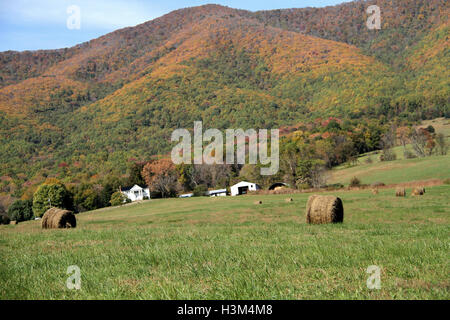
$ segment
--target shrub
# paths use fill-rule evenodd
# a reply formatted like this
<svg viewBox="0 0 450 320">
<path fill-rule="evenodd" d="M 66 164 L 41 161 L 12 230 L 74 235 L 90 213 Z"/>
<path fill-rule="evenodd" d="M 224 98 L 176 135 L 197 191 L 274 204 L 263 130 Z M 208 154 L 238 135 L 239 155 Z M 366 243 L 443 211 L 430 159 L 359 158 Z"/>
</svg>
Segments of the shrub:
<svg viewBox="0 0 450 320">
<path fill-rule="evenodd" d="M 11 220 L 19 222 L 30 220 L 33 218 L 33 201 L 31 200 L 18 200 L 13 203 L 12 203 L 8 209 L 8 214 Z"/>
<path fill-rule="evenodd" d="M 331 184 L 326 187 L 329 189 L 340 189 L 344 188 L 344 185 L 340 183 L 335 183 L 337 184 Z"/>
<path fill-rule="evenodd" d="M 129 200 L 122 192 L 118 191 L 111 195 L 111 199 L 110 202 L 111 206 L 120 206 L 127 202 L 127 200 Z"/>
<path fill-rule="evenodd" d="M 366 158 L 365 162 L 368 164 L 369 164 L 373 163 L 372 156 L 371 158 L 370 156 Z"/>
<path fill-rule="evenodd" d="M 66 189 L 65 185 L 60 182 L 52 182 L 50 183 L 45 183 L 39 186 L 33 197 L 33 212 L 36 217 L 42 217 L 47 210 L 51 207 L 56 207 L 71 210 L 73 206 L 73 200 L 70 192 Z"/>
<path fill-rule="evenodd" d="M 431 125 L 429 125 L 425 130 L 429 132 L 430 133 L 435 133 L 435 128 Z"/>
<path fill-rule="evenodd" d="M 450 183 L 450 178 L 448 178 L 444 180 L 443 183 L 449 185 Z"/>
<path fill-rule="evenodd" d="M 2 213 L 1 215 L 0 213 L 0 224 L 4 224 L 6 225 L 10 223 L 10 219 L 6 214 Z"/>
<path fill-rule="evenodd" d="M 380 156 L 380 161 L 392 161 L 396 160 L 396 154 L 391 150 L 393 149 L 385 149 Z"/>
<path fill-rule="evenodd" d="M 360 178 L 359 180 L 356 176 L 354 177 L 350 180 L 350 187 L 357 187 L 361 185 L 361 183 Z"/>
<path fill-rule="evenodd" d="M 194 197 L 198 197 L 205 196 L 205 195 L 208 190 L 207 186 L 205 185 L 198 185 L 200 186 L 196 186 L 193 191 Z"/>
<path fill-rule="evenodd" d="M 418 157 L 412 152 L 408 150 L 404 152 L 404 155 L 405 159 L 413 159 Z"/>
<path fill-rule="evenodd" d="M 298 183 L 297 185 L 297 189 L 302 190 L 310 189 L 312 187 L 307 183 Z"/>
</svg>

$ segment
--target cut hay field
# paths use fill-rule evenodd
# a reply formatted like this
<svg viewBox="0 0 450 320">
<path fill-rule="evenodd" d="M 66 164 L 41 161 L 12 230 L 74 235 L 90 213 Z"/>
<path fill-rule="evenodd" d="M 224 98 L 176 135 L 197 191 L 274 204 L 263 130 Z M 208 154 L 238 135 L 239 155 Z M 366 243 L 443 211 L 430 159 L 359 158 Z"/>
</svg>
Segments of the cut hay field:
<svg viewBox="0 0 450 320">
<path fill-rule="evenodd" d="M 395 198 L 393 189 L 381 189 L 379 195 L 372 195 L 370 190 L 333 192 L 343 200 L 345 211 L 344 223 L 335 225 L 306 225 L 304 213 L 308 194 L 249 196 L 233 198 L 206 198 L 155 200 L 128 206 L 78 214 L 78 228 L 65 230 L 41 230 L 39 221 L 30 221 L 18 225 L 0 226 L 0 299 L 450 299 L 449 257 L 450 231 L 449 184 L 428 188 L 424 197 L 411 197 L 409 188 L 407 198 Z M 76 265 L 81 269 L 81 291 L 71 291 L 66 288 L 67 266 Z M 381 267 L 381 290 L 369 290 L 366 285 L 367 268 L 372 265 Z M 286 197 L 293 197 L 293 202 L 285 202 Z M 254 205 L 255 200 L 262 200 L 262 205 Z"/>
</svg>

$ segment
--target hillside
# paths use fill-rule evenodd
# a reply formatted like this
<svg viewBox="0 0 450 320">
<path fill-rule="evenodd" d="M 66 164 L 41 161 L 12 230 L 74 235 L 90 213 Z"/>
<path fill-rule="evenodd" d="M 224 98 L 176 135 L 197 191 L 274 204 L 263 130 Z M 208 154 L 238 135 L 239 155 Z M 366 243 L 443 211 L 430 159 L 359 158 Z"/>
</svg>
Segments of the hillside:
<svg viewBox="0 0 450 320">
<path fill-rule="evenodd" d="M 366 2 L 357 1 L 333 7 L 251 12 L 213 5 L 182 9 L 132 28 L 126 28 L 71 48 L 31 52 L 0 52 L 0 193 L 21 196 L 24 190 L 41 182 L 48 176 L 62 175 L 68 183 L 109 174 L 125 175 L 129 159 L 145 159 L 170 150 L 169 137 L 175 128 L 192 128 L 193 121 L 202 119 L 206 127 L 274 128 L 331 116 L 354 119 L 380 118 L 383 123 L 398 117 L 411 121 L 448 115 L 449 88 L 448 3 L 442 0 L 422 1 L 399 1 L 377 0 L 377 4 L 383 8 L 383 30 L 371 32 L 364 27 Z"/>
<path fill-rule="evenodd" d="M 284 29 L 317 37 L 351 44 L 363 49 L 364 53 L 375 57 L 386 63 L 396 67 L 404 66 L 404 59 L 407 55 L 408 49 L 418 43 L 435 28 L 448 21 L 449 5 L 446 0 L 398 0 L 394 1 L 380 0 L 358 0 L 324 8 L 288 9 L 256 12 L 254 16 L 262 22 Z M 368 16 L 366 9 L 373 4 L 379 6 L 381 11 L 381 30 L 374 31 L 367 28 L 366 23 Z"/>
<path fill-rule="evenodd" d="M 393 184 L 433 180 L 441 180 L 450 179 L 450 155 L 435 155 L 423 158 L 405 159 L 403 146 L 399 146 L 392 149 L 396 156 L 396 161 L 380 161 L 380 154 L 373 152 L 360 157 L 356 165 L 350 165 L 346 164 L 335 168 L 331 171 L 331 176 L 330 183 L 341 183 L 347 186 L 353 177 L 357 177 L 364 184 L 370 184 L 378 182 L 382 182 L 388 185 Z M 441 133 L 445 136 L 447 143 L 450 142 L 450 121 L 447 119 L 436 119 L 431 121 L 425 121 L 419 126 L 424 128 L 430 125 L 434 127 L 437 133 Z M 414 148 L 409 144 L 405 145 L 406 150 L 412 152 Z"/>
</svg>

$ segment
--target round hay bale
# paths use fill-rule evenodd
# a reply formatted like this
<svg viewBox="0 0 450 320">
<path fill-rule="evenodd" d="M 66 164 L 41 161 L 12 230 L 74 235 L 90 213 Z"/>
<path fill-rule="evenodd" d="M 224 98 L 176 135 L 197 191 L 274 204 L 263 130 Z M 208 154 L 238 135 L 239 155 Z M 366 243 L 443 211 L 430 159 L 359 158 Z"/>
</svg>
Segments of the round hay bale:
<svg viewBox="0 0 450 320">
<path fill-rule="evenodd" d="M 6 225 L 10 224 L 10 219 L 7 215 L 2 213 L 1 215 L 0 213 L 0 224 L 2 224 Z"/>
<path fill-rule="evenodd" d="M 406 189 L 401 187 L 397 188 L 396 189 L 396 197 L 406 197 Z"/>
<path fill-rule="evenodd" d="M 45 229 L 73 228 L 77 227 L 76 226 L 76 219 L 74 214 L 70 211 L 62 209 L 56 208 L 50 208 L 44 215 L 42 219 L 42 228 Z"/>
<path fill-rule="evenodd" d="M 306 211 L 306 219 L 307 223 L 312 224 L 339 223 L 343 223 L 344 212 L 342 200 L 340 198 L 333 196 L 324 196 L 314 195 L 309 197 L 307 204 Z"/>
<path fill-rule="evenodd" d="M 285 199 L 285 202 L 293 202 L 294 201 L 293 198 L 289 198 Z"/>
<path fill-rule="evenodd" d="M 417 196 L 424 195 L 425 193 L 425 189 L 422 187 L 417 187 L 413 189 L 412 194 L 412 195 Z"/>
<path fill-rule="evenodd" d="M 378 195 L 379 193 L 378 189 L 372 189 L 372 194 L 374 195 Z"/>
<path fill-rule="evenodd" d="M 254 204 L 257 205 L 261 205 L 262 203 L 262 201 L 255 201 Z"/>
</svg>

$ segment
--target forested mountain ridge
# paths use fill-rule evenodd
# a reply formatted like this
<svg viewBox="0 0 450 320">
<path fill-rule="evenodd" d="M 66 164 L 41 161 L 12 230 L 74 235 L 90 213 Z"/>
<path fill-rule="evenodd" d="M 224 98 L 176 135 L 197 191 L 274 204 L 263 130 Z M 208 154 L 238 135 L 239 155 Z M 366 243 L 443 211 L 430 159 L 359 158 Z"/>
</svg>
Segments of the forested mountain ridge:
<svg viewBox="0 0 450 320">
<path fill-rule="evenodd" d="M 213 5 L 178 10 L 135 27 L 122 29 L 72 48 L 31 52 L 0 52 L 0 165 L 1 193 L 13 193 L 17 196 L 43 180 L 45 176 L 60 175 L 69 182 L 88 180 L 113 172 L 119 175 L 126 173 L 128 159 L 143 159 L 170 151 L 169 134 L 176 128 L 191 128 L 194 120 L 203 120 L 206 127 L 226 128 L 230 127 L 275 128 L 331 116 L 352 119 L 379 119 L 383 122 L 397 117 L 412 121 L 449 114 L 449 89 L 448 2 L 439 0 L 399 0 L 354 1 L 333 7 L 251 12 Z M 382 30 L 368 30 L 365 25 L 367 17 L 365 10 L 370 4 L 378 4 L 382 10 Z"/>
<path fill-rule="evenodd" d="M 310 35 L 317 37 L 355 45 L 363 50 L 365 54 L 374 56 L 384 62 L 394 66 L 403 65 L 402 60 L 407 54 L 407 49 L 417 43 L 432 30 L 448 20 L 449 12 L 449 3 L 445 0 L 360 0 L 323 8 L 310 8 L 263 11 L 254 13 L 255 18 L 263 22 L 284 29 Z M 366 11 L 370 5 L 377 5 L 381 11 L 381 30 L 369 30 L 366 26 L 366 22 L 369 15 Z"/>
</svg>

